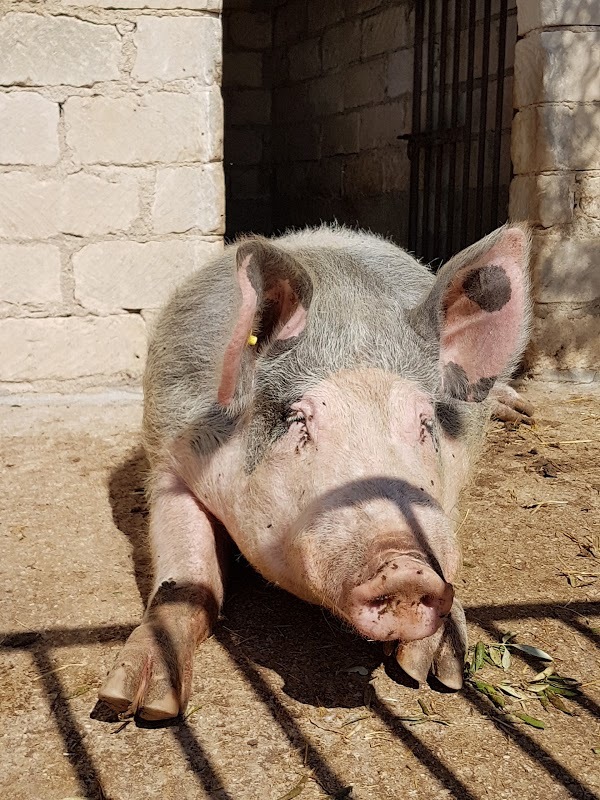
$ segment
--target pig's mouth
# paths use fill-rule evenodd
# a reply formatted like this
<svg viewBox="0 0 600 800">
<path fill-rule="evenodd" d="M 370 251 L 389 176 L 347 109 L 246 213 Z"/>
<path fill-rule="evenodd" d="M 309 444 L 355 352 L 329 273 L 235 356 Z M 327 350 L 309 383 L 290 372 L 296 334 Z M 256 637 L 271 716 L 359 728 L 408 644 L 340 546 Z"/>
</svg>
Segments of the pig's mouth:
<svg viewBox="0 0 600 800">
<path fill-rule="evenodd" d="M 387 558 L 372 578 L 357 585 L 349 592 L 347 602 L 347 617 L 360 634 L 370 639 L 385 641 L 399 640 L 405 642 L 425 638 L 434 634 L 450 613 L 454 597 L 454 587 L 441 577 L 416 553 L 397 553 Z"/>
</svg>

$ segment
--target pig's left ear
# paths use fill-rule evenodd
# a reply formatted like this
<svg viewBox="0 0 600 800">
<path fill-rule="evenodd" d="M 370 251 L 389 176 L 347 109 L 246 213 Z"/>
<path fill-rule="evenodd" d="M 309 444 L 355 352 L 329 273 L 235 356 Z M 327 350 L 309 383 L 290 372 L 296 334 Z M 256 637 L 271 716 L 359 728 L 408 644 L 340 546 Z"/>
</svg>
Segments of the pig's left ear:
<svg viewBox="0 0 600 800">
<path fill-rule="evenodd" d="M 308 308 L 312 297 L 312 283 L 306 271 L 293 255 L 269 240 L 256 236 L 243 240 L 237 247 L 235 258 L 235 280 L 238 290 L 237 307 L 229 340 L 225 350 L 217 395 L 219 404 L 230 407 L 240 386 L 250 386 L 258 357 L 280 352 L 293 345 L 305 328 Z"/>
<path fill-rule="evenodd" d="M 443 394 L 461 400 L 479 402 L 485 399 L 497 379 L 507 379 L 518 363 L 528 341 L 531 310 L 528 259 L 530 237 L 526 227 L 505 226 L 452 258 L 439 272 L 435 284 L 424 302 L 410 312 L 409 317 L 416 330 L 429 338 L 433 330 L 439 343 L 439 364 Z"/>
</svg>

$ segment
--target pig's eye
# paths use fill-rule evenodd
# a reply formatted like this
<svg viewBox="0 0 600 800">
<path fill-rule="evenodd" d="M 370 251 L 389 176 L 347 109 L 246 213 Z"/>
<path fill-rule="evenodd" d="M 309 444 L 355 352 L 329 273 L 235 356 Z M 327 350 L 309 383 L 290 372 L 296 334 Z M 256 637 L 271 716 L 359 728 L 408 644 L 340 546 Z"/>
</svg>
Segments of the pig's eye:
<svg viewBox="0 0 600 800">
<path fill-rule="evenodd" d="M 293 409 L 286 418 L 286 422 L 289 428 L 296 424 L 299 437 L 298 443 L 296 447 L 297 451 L 307 443 L 310 437 L 309 436 L 305 415 L 301 412 Z"/>
<path fill-rule="evenodd" d="M 420 433 L 420 441 L 423 443 L 429 438 L 433 443 L 437 452 L 438 447 L 436 431 L 434 425 L 433 419 L 429 418 L 422 414 L 420 417 L 421 428 Z"/>
</svg>

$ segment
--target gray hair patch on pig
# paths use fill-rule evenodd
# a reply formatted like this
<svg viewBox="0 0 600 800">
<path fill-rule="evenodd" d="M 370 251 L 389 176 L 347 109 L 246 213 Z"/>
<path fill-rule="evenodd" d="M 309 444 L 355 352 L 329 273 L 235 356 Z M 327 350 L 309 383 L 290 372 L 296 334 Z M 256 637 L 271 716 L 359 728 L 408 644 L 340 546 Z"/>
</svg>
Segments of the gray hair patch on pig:
<svg viewBox="0 0 600 800">
<path fill-rule="evenodd" d="M 468 377 L 464 369 L 459 365 L 453 362 L 450 362 L 444 366 L 443 377 L 443 384 L 446 393 L 457 400 L 466 401 L 481 402 L 486 399 L 491 389 L 497 380 L 497 376 L 483 377 L 473 383 L 469 381 Z"/>
<path fill-rule="evenodd" d="M 458 400 L 466 401 L 468 397 L 470 386 L 469 379 L 464 369 L 459 365 L 453 362 L 449 362 L 444 366 L 443 375 L 443 383 L 446 393 Z"/>
<path fill-rule="evenodd" d="M 492 376 L 490 377 L 482 377 L 476 382 L 470 384 L 471 396 L 475 402 L 480 402 L 486 399 L 495 383 L 497 379 L 497 376 Z"/>
<path fill-rule="evenodd" d="M 510 299 L 512 293 L 510 281 L 504 269 L 500 266 L 493 264 L 488 264 L 470 273 L 463 283 L 463 289 L 467 297 L 479 306 L 483 311 L 492 312 L 502 309 Z"/>
</svg>

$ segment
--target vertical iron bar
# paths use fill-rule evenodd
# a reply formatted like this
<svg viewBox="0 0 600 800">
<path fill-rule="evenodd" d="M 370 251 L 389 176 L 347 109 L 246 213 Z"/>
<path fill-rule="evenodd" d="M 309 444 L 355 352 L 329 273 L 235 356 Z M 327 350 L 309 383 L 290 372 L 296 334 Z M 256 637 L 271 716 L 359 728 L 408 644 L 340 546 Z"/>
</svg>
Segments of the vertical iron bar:
<svg viewBox="0 0 600 800">
<path fill-rule="evenodd" d="M 483 227 L 484 217 L 483 208 L 485 181 L 485 159 L 487 124 L 487 108 L 489 69 L 491 18 L 491 0 L 485 0 L 483 27 L 483 42 L 480 93 L 480 118 L 478 144 L 478 154 L 476 200 L 476 239 L 480 238 L 483 234 Z"/>
<path fill-rule="evenodd" d="M 459 98 L 460 61 L 461 6 L 462 0 L 455 0 L 452 80 L 451 101 L 451 120 L 450 124 L 453 131 L 458 128 Z M 453 139 L 449 147 L 448 203 L 447 208 L 447 225 L 445 247 L 445 258 L 449 257 L 453 251 L 454 229 L 454 211 L 456 192 L 455 182 L 456 170 L 457 141 Z"/>
<path fill-rule="evenodd" d="M 413 71 L 412 124 L 412 134 L 417 137 L 421 132 L 421 104 L 423 52 L 424 16 L 423 3 L 418 2 L 415 9 L 415 27 Z M 409 223 L 409 250 L 416 251 L 418 246 L 418 229 L 420 194 L 420 144 L 409 139 L 408 152 L 411 165 L 410 176 Z"/>
<path fill-rule="evenodd" d="M 436 129 L 441 131 L 447 128 L 446 111 L 446 95 L 445 90 L 448 29 L 448 2 L 442 2 L 441 9 L 440 56 L 439 81 L 438 114 Z M 434 233 L 432 245 L 433 257 L 438 258 L 442 255 L 440 242 L 443 238 L 443 227 L 441 218 L 444 162 L 444 144 L 442 139 L 436 147 L 436 169 L 434 203 Z"/>
<path fill-rule="evenodd" d="M 471 153 L 474 67 L 475 33 L 477 0 L 470 0 L 469 5 L 466 88 L 464 142 L 463 181 L 462 192 L 463 197 L 462 220 L 460 235 L 459 248 L 464 248 L 468 242 L 469 198 L 470 167 Z"/>
<path fill-rule="evenodd" d="M 491 192 L 490 229 L 497 227 L 499 223 L 499 192 L 501 149 L 503 124 L 504 87 L 505 56 L 507 25 L 507 8 L 508 0 L 501 0 L 499 26 L 499 37 L 497 71 L 495 127 L 493 145 L 492 188 Z"/>
<path fill-rule="evenodd" d="M 435 0 L 429 0 L 428 30 L 427 63 L 426 118 L 426 130 L 429 134 L 433 128 L 434 96 L 434 84 L 435 62 L 434 56 L 436 5 Z M 424 149 L 424 178 L 423 201 L 422 238 L 421 252 L 425 260 L 429 261 L 431 250 L 429 236 L 430 200 L 431 188 L 431 177 L 433 166 L 433 148 L 428 141 Z"/>
</svg>

